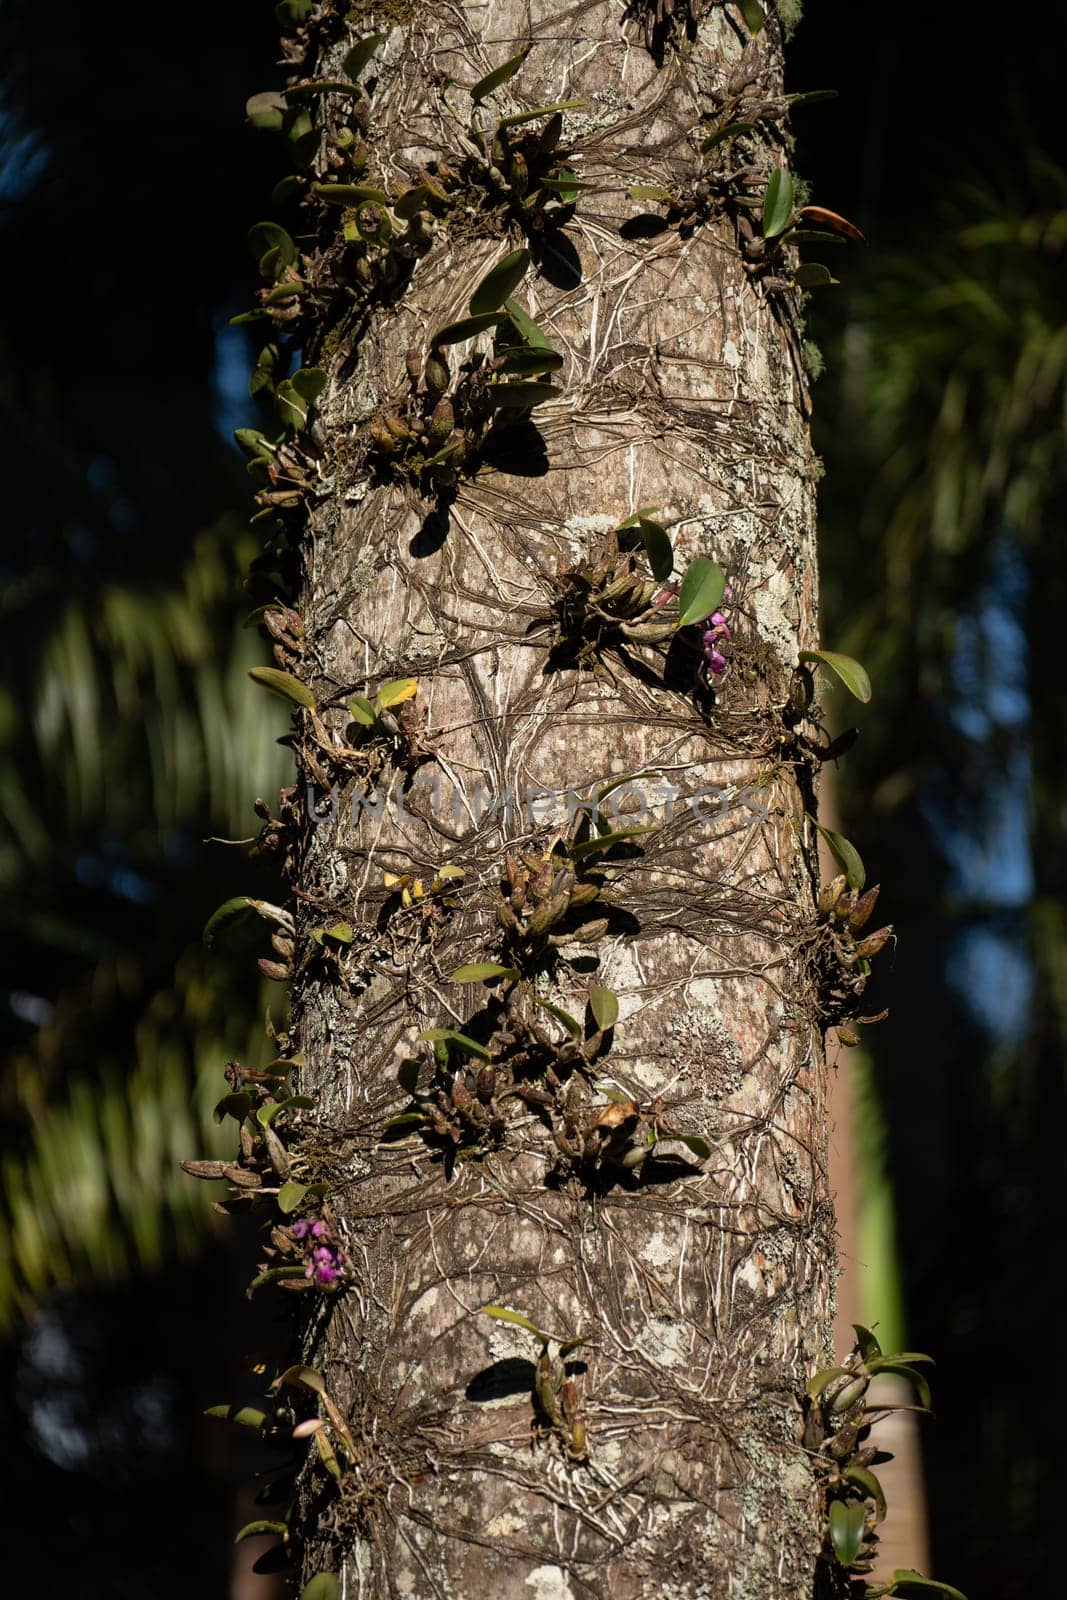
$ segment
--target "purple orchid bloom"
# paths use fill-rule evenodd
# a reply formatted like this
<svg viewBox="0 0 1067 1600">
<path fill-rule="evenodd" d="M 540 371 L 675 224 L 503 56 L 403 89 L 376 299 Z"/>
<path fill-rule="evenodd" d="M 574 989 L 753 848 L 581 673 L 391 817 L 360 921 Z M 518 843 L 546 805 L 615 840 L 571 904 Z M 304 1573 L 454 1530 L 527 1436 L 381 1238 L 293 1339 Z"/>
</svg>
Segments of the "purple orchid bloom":
<svg viewBox="0 0 1067 1600">
<path fill-rule="evenodd" d="M 342 1281 L 347 1265 L 347 1258 L 330 1225 L 321 1218 L 303 1218 L 292 1224 L 291 1230 L 294 1238 L 302 1243 L 305 1256 L 305 1278 L 318 1288 L 334 1288 Z"/>
<path fill-rule="evenodd" d="M 703 658 L 698 674 L 700 680 L 705 686 L 710 688 L 707 675 L 709 671 L 716 676 L 720 676 L 725 672 L 727 665 L 726 658 L 718 646 L 732 635 L 723 612 L 719 610 L 712 614 L 705 622 L 702 629 L 701 644 Z"/>
</svg>

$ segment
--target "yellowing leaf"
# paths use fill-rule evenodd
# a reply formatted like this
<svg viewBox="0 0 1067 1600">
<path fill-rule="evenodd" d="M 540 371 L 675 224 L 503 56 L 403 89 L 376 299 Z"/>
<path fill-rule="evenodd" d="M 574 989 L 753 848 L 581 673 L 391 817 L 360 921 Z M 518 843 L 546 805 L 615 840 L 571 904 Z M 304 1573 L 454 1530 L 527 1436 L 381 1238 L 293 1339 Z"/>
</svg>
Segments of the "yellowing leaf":
<svg viewBox="0 0 1067 1600">
<path fill-rule="evenodd" d="M 407 678 L 388 682 L 380 687 L 376 696 L 376 702 L 380 710 L 388 708 L 407 700 L 416 695 L 418 690 L 418 680 L 413 678 Z"/>
</svg>

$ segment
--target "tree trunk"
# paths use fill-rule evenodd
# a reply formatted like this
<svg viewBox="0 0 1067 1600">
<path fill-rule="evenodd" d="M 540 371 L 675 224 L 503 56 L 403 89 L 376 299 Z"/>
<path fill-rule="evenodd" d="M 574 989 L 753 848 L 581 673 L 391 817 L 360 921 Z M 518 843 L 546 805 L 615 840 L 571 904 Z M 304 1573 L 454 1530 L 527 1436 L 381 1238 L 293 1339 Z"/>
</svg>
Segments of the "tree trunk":
<svg viewBox="0 0 1067 1600">
<path fill-rule="evenodd" d="M 346 767 L 305 734 L 303 777 L 342 778 L 332 803 L 311 804 L 296 879 L 300 907 L 292 1035 L 319 1110 L 299 1155 L 304 1178 L 323 1177 L 350 1273 L 343 1291 L 317 1300 L 305 1348 L 347 1419 L 356 1465 L 337 1488 L 308 1473 L 303 1500 L 308 1574 L 344 1567 L 346 1596 L 583 1597 L 809 1596 L 821 1535 L 798 1398 L 829 1337 L 834 1233 L 825 1168 L 825 1065 L 802 943 L 815 915 L 807 769 L 795 759 L 785 707 L 798 648 L 815 642 L 814 478 L 793 294 L 772 291 L 745 267 L 729 211 L 643 239 L 619 234 L 638 211 L 631 183 L 690 193 L 748 35 L 736 7 L 708 6 L 689 41 L 680 25 L 654 60 L 637 17 L 598 0 L 568 10 L 496 0 L 482 6 L 397 5 L 322 26 L 316 72 L 337 79 L 345 51 L 370 28 L 391 30 L 373 60 L 366 182 L 394 194 L 432 160 L 461 166 L 475 80 L 532 43 L 526 65 L 484 102 L 482 120 L 571 99 L 562 142 L 587 189 L 514 296 L 565 356 L 560 394 L 490 441 L 444 493 L 405 478 L 380 438 L 385 412 L 405 414 L 407 352 L 459 317 L 490 266 L 524 242 L 507 209 L 471 198 L 443 213 L 409 279 L 312 325 L 303 356 L 329 373 L 318 411 L 318 486 L 304 535 L 303 668 L 332 741 L 363 753 Z M 728 572 L 728 670 L 705 688 L 699 639 L 561 638 L 560 599 L 577 562 L 617 561 L 611 530 L 643 507 L 670 529 L 679 565 L 709 554 Z M 630 774 L 603 813 L 651 830 L 575 861 L 574 844 L 598 836 L 567 801 Z M 344 701 L 410 675 L 419 694 L 357 734 Z M 337 283 L 342 211 L 314 206 L 322 225 L 311 277 Z M 774 17 L 758 38 L 760 95 L 781 95 L 780 30 Z M 528 927 L 547 871 L 578 897 Z M 785 160 L 773 118 L 750 147 L 764 177 Z M 591 982 L 619 996 L 618 1023 L 601 1030 L 586 1005 Z M 484 961 L 520 972 L 488 982 L 449 981 L 456 967 Z M 480 1311 L 508 1307 L 554 1337 L 548 1348 L 526 1328 Z M 469 1034 L 485 1054 L 419 1036 L 434 1028 Z M 543 999 L 585 1021 L 579 1048 Z M 420 898 L 386 874 L 440 884 Z M 353 940 L 310 935 L 340 918 Z M 627 1103 L 606 1114 L 605 1079 Z"/>
</svg>

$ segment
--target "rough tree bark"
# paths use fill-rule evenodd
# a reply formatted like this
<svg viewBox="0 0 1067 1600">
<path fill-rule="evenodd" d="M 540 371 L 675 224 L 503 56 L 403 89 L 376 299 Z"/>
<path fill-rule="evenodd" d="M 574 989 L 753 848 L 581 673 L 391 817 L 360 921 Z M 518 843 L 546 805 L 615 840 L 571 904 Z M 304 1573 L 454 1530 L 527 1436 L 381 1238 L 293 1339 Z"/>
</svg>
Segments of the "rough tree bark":
<svg viewBox="0 0 1067 1600">
<path fill-rule="evenodd" d="M 572 6 L 496 1 L 381 8 L 326 28 L 317 71 L 336 77 L 344 50 L 370 29 L 392 29 L 375 57 L 368 182 L 392 191 L 433 158 L 455 164 L 471 110 L 466 86 L 531 42 L 527 64 L 492 102 L 503 113 L 573 98 L 564 136 L 586 189 L 566 229 L 581 281 L 547 258 L 515 294 L 565 356 L 562 398 L 538 407 L 517 448 L 495 452 L 443 507 L 370 465 L 365 425 L 406 393 L 405 352 L 457 317 L 491 264 L 524 241 L 498 212 L 443 223 L 401 294 L 313 336 L 303 356 L 330 374 L 319 408 L 319 484 L 304 539 L 305 676 L 322 701 L 411 675 L 432 751 L 414 768 L 388 761 L 376 778 L 385 806 L 352 806 L 368 782 L 349 776 L 336 807 L 308 817 L 297 882 L 303 939 L 328 907 L 355 931 L 336 963 L 303 965 L 295 981 L 293 1037 L 306 1058 L 301 1085 L 319 1098 L 304 1167 L 326 1177 L 353 1275 L 310 1319 L 305 1348 L 348 1417 L 359 1464 L 337 1497 L 305 1496 L 306 1572 L 343 1567 L 346 1595 L 546 1600 L 808 1596 L 821 1536 L 797 1400 L 828 1339 L 834 1249 L 825 1164 L 825 1068 L 802 941 L 812 921 L 815 862 L 807 768 L 794 759 L 785 707 L 798 649 L 815 643 L 814 477 L 794 297 L 770 292 L 746 271 L 729 216 L 645 240 L 621 237 L 634 182 L 692 190 L 699 142 L 749 39 L 738 9 L 714 3 L 654 61 L 642 41 L 641 17 L 599 0 Z M 504 1100 L 504 1137 L 452 1164 L 429 1136 L 382 1142 L 383 1123 L 412 1105 L 397 1068 L 416 1057 L 424 1087 L 435 1070 L 423 1029 L 464 1028 L 503 1060 L 524 1018 L 566 1038 L 533 992 L 582 1017 L 591 978 L 620 996 L 620 1016 L 593 1068 L 569 1072 L 584 1125 L 607 1103 L 592 1085 L 610 1077 L 668 1132 L 635 1172 L 570 1156 L 556 1140 L 566 1093 Z M 693 650 L 641 644 L 571 659 L 554 652 L 554 575 L 600 550 L 599 541 L 639 507 L 656 507 L 684 561 L 708 553 L 729 573 L 729 670 L 705 694 Z M 508 854 L 545 852 L 565 824 L 564 799 L 627 774 L 643 775 L 618 804 L 653 829 L 607 857 L 595 913 L 609 924 L 599 943 L 553 945 L 520 985 L 448 982 L 460 963 L 508 959 L 497 914 Z M 574 1338 L 572 1420 L 555 1426 L 532 1395 L 539 1344 L 523 1329 L 479 1313 L 487 1303 L 513 1308 L 561 1339 Z M 434 879 L 445 864 L 464 872 L 452 911 L 399 907 L 385 873 Z M 765 92 L 781 92 L 780 30 L 774 17 L 758 39 Z M 782 137 L 769 122 L 754 147 L 764 174 L 784 162 Z M 704 1161 L 666 1135 L 672 1127 L 702 1134 L 713 1152 Z M 327 710 L 323 719 L 339 739 L 348 714 Z"/>
</svg>

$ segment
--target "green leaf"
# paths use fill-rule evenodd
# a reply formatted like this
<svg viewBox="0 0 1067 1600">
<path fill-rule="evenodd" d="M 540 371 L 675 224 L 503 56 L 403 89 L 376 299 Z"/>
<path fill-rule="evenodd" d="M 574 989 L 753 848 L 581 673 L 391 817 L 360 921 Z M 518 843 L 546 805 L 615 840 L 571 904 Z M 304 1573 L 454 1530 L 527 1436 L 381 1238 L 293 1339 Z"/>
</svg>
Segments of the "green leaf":
<svg viewBox="0 0 1067 1600">
<path fill-rule="evenodd" d="M 300 369 L 289 378 L 278 385 L 275 394 L 277 410 L 283 422 L 292 428 L 300 429 L 306 425 L 311 408 L 327 381 L 325 372 L 319 368 Z"/>
<path fill-rule="evenodd" d="M 728 140 L 748 132 L 754 131 L 759 125 L 753 121 L 739 121 L 727 125 L 717 130 L 701 143 L 699 148 L 702 155 L 707 155 L 714 149 Z"/>
<path fill-rule="evenodd" d="M 817 90 L 794 93 L 786 96 L 786 102 L 791 107 L 807 103 L 811 104 L 838 98 L 838 90 Z"/>
<path fill-rule="evenodd" d="M 361 208 L 344 224 L 343 233 L 347 242 L 361 241 L 365 243 L 383 245 L 391 238 L 393 229 L 388 211 L 376 203 L 370 203 L 368 207 L 369 214 Z"/>
<path fill-rule="evenodd" d="M 866 881 L 865 868 L 861 857 L 853 845 L 841 834 L 816 822 L 815 826 L 826 842 L 837 863 L 846 876 L 849 888 L 857 892 L 862 891 Z"/>
<path fill-rule="evenodd" d="M 299 194 L 307 179 L 300 173 L 286 173 L 285 178 L 279 178 L 274 187 L 270 192 L 270 205 L 283 205 L 295 195 Z"/>
<path fill-rule="evenodd" d="M 463 342 L 497 325 L 503 318 L 503 313 L 499 311 L 492 311 L 461 319 L 440 329 L 431 339 L 431 348 Z"/>
<path fill-rule="evenodd" d="M 364 697 L 354 694 L 347 703 L 347 707 L 354 720 L 361 725 L 369 727 L 373 726 L 377 720 L 377 713 L 373 705 Z"/>
<path fill-rule="evenodd" d="M 455 1030 L 447 1029 L 431 1029 L 423 1032 L 418 1036 L 422 1041 L 454 1043 L 464 1051 L 488 1062 L 492 1059 L 490 1052 L 484 1045 Z"/>
<path fill-rule="evenodd" d="M 205 1410 L 205 1415 L 234 1423 L 243 1426 L 262 1430 L 270 1419 L 267 1413 L 252 1407 L 224 1404 L 210 1407 Z"/>
<path fill-rule="evenodd" d="M 246 119 L 252 126 L 265 131 L 280 131 L 287 106 L 285 94 L 279 91 L 267 91 L 250 97 L 246 103 Z"/>
<path fill-rule="evenodd" d="M 802 650 L 799 655 L 800 661 L 817 663 L 830 669 L 854 697 L 864 703 L 868 703 L 873 692 L 867 672 L 859 662 L 848 656 L 837 652 L 821 650 Z"/>
<path fill-rule="evenodd" d="M 577 1020 L 567 1011 L 544 999 L 535 996 L 536 1003 L 544 1009 L 562 1025 L 574 1040 L 580 1040 L 582 1036 L 582 1029 Z"/>
<path fill-rule="evenodd" d="M 761 31 L 766 22 L 766 15 L 759 0 L 736 0 L 747 28 L 753 37 Z"/>
<path fill-rule="evenodd" d="M 279 0 L 274 9 L 276 18 L 282 27 L 299 27 L 307 20 L 313 8 L 314 0 Z"/>
<path fill-rule="evenodd" d="M 504 308 L 508 317 L 522 340 L 533 348 L 551 350 L 555 348 L 541 329 L 528 313 L 511 298 L 505 299 Z"/>
<path fill-rule="evenodd" d="M 342 60 L 341 69 L 349 80 L 356 82 L 381 44 L 388 38 L 388 31 L 364 37 L 351 47 Z"/>
<path fill-rule="evenodd" d="M 293 1180 L 289 1180 L 281 1186 L 277 1198 L 279 1210 L 286 1216 L 296 1210 L 306 1196 L 309 1186 Z"/>
<path fill-rule="evenodd" d="M 602 802 L 619 789 L 638 782 L 642 779 L 656 775 L 650 771 L 640 771 L 621 775 L 601 786 L 593 786 L 588 804 L 597 816 Z M 635 513 L 633 517 L 619 526 L 623 528 L 631 526 L 642 518 L 650 508 L 646 508 Z"/>
<path fill-rule="evenodd" d="M 429 204 L 432 197 L 430 189 L 424 184 L 418 184 L 407 190 L 394 201 L 392 208 L 394 215 L 400 220 L 409 221 L 420 211 Z"/>
<path fill-rule="evenodd" d="M 782 233 L 793 213 L 794 201 L 794 182 L 786 169 L 778 169 L 771 175 L 765 195 L 763 209 L 763 234 L 765 239 L 771 239 Z"/>
<path fill-rule="evenodd" d="M 299 1600 L 338 1600 L 340 1593 L 340 1580 L 337 1574 L 330 1572 L 323 1572 L 313 1576 L 300 1592 Z"/>
<path fill-rule="evenodd" d="M 451 974 L 450 981 L 464 983 L 478 982 L 490 979 L 508 978 L 516 981 L 521 975 L 518 969 L 489 962 L 461 965 Z"/>
<path fill-rule="evenodd" d="M 397 1076 L 400 1086 L 413 1096 L 416 1095 L 420 1073 L 420 1062 L 415 1058 L 406 1058 L 400 1065 Z"/>
<path fill-rule="evenodd" d="M 563 357 L 558 351 L 525 346 L 513 346 L 504 351 L 502 359 L 503 371 L 520 376 L 534 376 L 557 370 L 563 365 Z"/>
<path fill-rule="evenodd" d="M 835 1500 L 830 1505 L 829 1521 L 831 1540 L 836 1558 L 842 1566 L 849 1567 L 858 1555 L 863 1542 L 866 1523 L 866 1512 L 862 1503 Z"/>
<path fill-rule="evenodd" d="M 418 680 L 414 678 L 404 678 L 397 680 L 392 680 L 382 685 L 376 693 L 375 700 L 379 711 L 401 703 L 414 697 L 418 689 Z"/>
<path fill-rule="evenodd" d="M 312 1108 L 315 1102 L 311 1097 L 303 1095 L 293 1095 L 283 1100 L 270 1102 L 262 1105 L 256 1110 L 256 1120 L 264 1127 L 271 1125 L 277 1116 L 283 1112 Z"/>
<path fill-rule="evenodd" d="M 681 1133 L 676 1135 L 669 1135 L 678 1139 L 690 1149 L 700 1159 L 704 1160 L 709 1158 L 712 1152 L 710 1144 L 700 1136 L 687 1133 Z"/>
<path fill-rule="evenodd" d="M 271 1388 L 276 1389 L 284 1385 L 303 1388 L 320 1395 L 324 1395 L 326 1391 L 324 1378 L 318 1370 L 304 1364 L 295 1364 L 283 1371 L 275 1381 Z"/>
<path fill-rule="evenodd" d="M 527 248 L 523 247 L 511 252 L 494 265 L 478 284 L 471 297 L 469 304 L 470 313 L 475 316 L 498 310 L 525 276 L 530 266 L 531 254 Z"/>
<path fill-rule="evenodd" d="M 354 939 L 354 930 L 348 922 L 338 921 L 323 926 L 321 931 L 324 938 L 330 939 L 343 944 L 351 944 Z"/>
<path fill-rule="evenodd" d="M 289 1532 L 288 1526 L 284 1522 L 265 1520 L 251 1521 L 241 1528 L 235 1536 L 234 1542 L 238 1543 L 249 1537 L 268 1534 L 288 1538 Z"/>
<path fill-rule="evenodd" d="M 575 862 L 582 861 L 593 855 L 612 848 L 616 845 L 629 839 L 655 831 L 655 825 L 650 824 L 614 830 L 606 833 L 597 838 L 579 842 L 573 847 L 572 857 Z"/>
<path fill-rule="evenodd" d="M 255 902 L 247 896 L 238 896 L 228 900 L 218 907 L 208 920 L 203 931 L 203 941 L 209 948 L 223 928 L 230 929 L 238 922 L 242 922 L 255 911 Z"/>
<path fill-rule="evenodd" d="M 638 185 L 629 186 L 628 193 L 631 198 L 638 200 L 650 200 L 660 202 L 674 203 L 674 196 L 666 189 L 657 185 Z"/>
<path fill-rule="evenodd" d="M 868 1364 L 872 1376 L 888 1374 L 905 1378 L 914 1386 L 921 1406 L 928 1410 L 932 1409 L 932 1397 L 929 1383 L 924 1374 L 906 1363 L 883 1359 Z"/>
<path fill-rule="evenodd" d="M 499 128 L 508 128 L 521 125 L 558 111 L 577 108 L 583 106 L 586 102 L 580 99 L 542 106 L 503 118 L 499 124 Z"/>
<path fill-rule="evenodd" d="M 240 447 L 255 457 L 267 461 L 272 460 L 276 453 L 276 447 L 258 430 L 246 428 L 234 430 L 234 438 Z"/>
<path fill-rule="evenodd" d="M 221 1123 L 227 1115 L 231 1116 L 239 1122 L 243 1121 L 251 1109 L 252 1098 L 249 1092 L 242 1091 L 230 1093 L 222 1097 L 213 1109 L 213 1118 L 216 1123 Z"/>
<path fill-rule="evenodd" d="M 812 1398 L 817 1398 L 827 1386 L 831 1380 L 846 1373 L 848 1369 L 841 1367 L 834 1367 L 827 1369 L 822 1369 L 815 1373 L 805 1384 L 805 1393 Z"/>
<path fill-rule="evenodd" d="M 803 262 L 796 269 L 793 275 L 794 281 L 798 287 L 807 289 L 838 284 L 840 280 L 835 279 L 828 268 L 822 262 Z"/>
<path fill-rule="evenodd" d="M 278 669 L 266 667 L 257 667 L 248 670 L 248 676 L 255 682 L 273 694 L 292 704 L 314 710 L 317 703 L 314 695 L 308 687 L 294 676 Z"/>
<path fill-rule="evenodd" d="M 301 397 L 311 405 L 319 396 L 327 385 L 327 375 L 324 369 L 316 367 L 299 368 L 288 380 Z"/>
<path fill-rule="evenodd" d="M 279 224 L 267 221 L 255 224 L 248 234 L 249 246 L 258 263 L 262 276 L 277 280 L 297 259 L 296 246 L 288 232 Z"/>
<path fill-rule="evenodd" d="M 280 375 L 281 356 L 278 346 L 273 343 L 268 343 L 259 352 L 248 386 L 249 395 L 254 398 L 257 393 L 271 390 Z M 244 434 L 255 434 L 255 430 L 242 430 L 235 430 L 235 438 L 242 442 L 238 436 Z"/>
<path fill-rule="evenodd" d="M 928 1600 L 931 1595 L 941 1595 L 950 1600 L 967 1600 L 962 1592 L 950 1585 L 924 1577 L 911 1569 L 895 1569 L 890 1586 L 885 1594 L 900 1597 L 904 1600 Z"/>
<path fill-rule="evenodd" d="M 699 556 L 688 566 L 682 578 L 679 593 L 679 605 L 678 626 L 683 627 L 702 621 L 714 613 L 722 600 L 725 588 L 725 574 L 718 564 L 706 556 Z"/>
<path fill-rule="evenodd" d="M 382 1125 L 383 1143 L 386 1135 L 398 1135 L 402 1138 L 408 1135 L 398 1132 L 409 1128 L 412 1132 L 426 1124 L 427 1119 L 422 1111 L 413 1111 L 399 1114 L 389 1119 Z"/>
<path fill-rule="evenodd" d="M 863 1325 L 853 1324 L 856 1337 L 856 1343 L 860 1351 L 861 1356 L 865 1363 L 874 1358 L 880 1357 L 882 1353 L 880 1342 L 872 1330 Z"/>
<path fill-rule="evenodd" d="M 251 898 L 251 894 L 237 894 L 234 899 L 225 902 L 209 917 L 203 932 L 203 942 L 209 946 L 224 925 L 240 921 L 249 912 L 253 912 L 265 922 L 270 922 L 289 931 L 294 922 L 287 911 L 269 902 Z"/>
<path fill-rule="evenodd" d="M 660 581 L 665 581 L 670 578 L 674 565 L 674 551 L 669 537 L 661 524 L 639 513 L 636 519 L 653 577 Z"/>
<path fill-rule="evenodd" d="M 286 282 L 278 284 L 264 296 L 264 303 L 268 305 L 277 304 L 310 291 L 311 285 L 302 281 L 287 280 Z"/>
<path fill-rule="evenodd" d="M 482 1314 L 520 1326 L 545 1344 L 549 1343 L 551 1337 L 540 1329 L 528 1318 L 521 1314 L 504 1307 L 493 1305 L 487 1305 L 480 1308 Z"/>
<path fill-rule="evenodd" d="M 564 390 L 559 386 L 548 382 L 540 383 L 536 382 L 510 382 L 493 384 L 486 392 L 487 401 L 493 408 L 512 409 L 528 409 L 563 396 Z"/>
<path fill-rule="evenodd" d="M 631 1100 L 632 1096 L 625 1091 L 622 1087 L 610 1079 L 603 1079 L 594 1083 L 594 1089 L 612 1103 L 625 1103 Z"/>
<path fill-rule="evenodd" d="M 863 1490 L 865 1494 L 874 1500 L 877 1508 L 877 1520 L 884 1520 L 887 1512 L 886 1498 L 881 1483 L 874 1473 L 866 1468 L 858 1466 L 850 1466 L 845 1468 L 843 1475 L 846 1480 L 855 1484 Z"/>
<path fill-rule="evenodd" d="M 571 205 L 581 192 L 590 186 L 579 179 L 577 174 L 571 169 L 561 166 L 554 177 L 546 177 L 539 180 L 541 187 L 559 195 L 564 204 Z"/>
<path fill-rule="evenodd" d="M 527 45 L 516 55 L 481 78 L 470 91 L 473 102 L 476 106 L 489 95 L 508 81 L 521 69 L 532 46 Z"/>
<path fill-rule="evenodd" d="M 599 1030 L 606 1031 L 614 1027 L 619 1017 L 619 1003 L 617 997 L 613 991 L 599 984 L 591 983 L 588 990 L 588 998 L 590 1010 Z"/>
<path fill-rule="evenodd" d="M 341 207 L 354 208 L 369 204 L 374 204 L 389 207 L 389 196 L 382 191 L 369 186 L 345 184 L 312 184 L 312 193 L 323 202 Z"/>
</svg>

